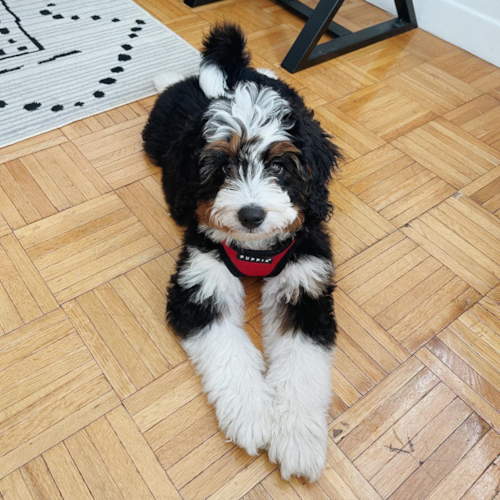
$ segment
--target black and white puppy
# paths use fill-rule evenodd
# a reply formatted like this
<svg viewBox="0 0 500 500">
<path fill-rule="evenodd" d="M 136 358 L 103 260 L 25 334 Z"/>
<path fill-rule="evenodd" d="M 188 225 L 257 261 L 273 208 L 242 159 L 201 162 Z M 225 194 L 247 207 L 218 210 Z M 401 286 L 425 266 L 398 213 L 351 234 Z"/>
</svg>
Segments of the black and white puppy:
<svg viewBox="0 0 500 500">
<path fill-rule="evenodd" d="M 331 358 L 336 329 L 333 312 L 332 256 L 328 236 L 322 223 L 331 215 L 327 186 L 340 154 L 297 93 L 267 70 L 253 70 L 240 28 L 226 24 L 215 26 L 205 40 L 199 74 L 168 86 L 158 99 L 143 134 L 146 153 L 163 169 L 163 186 L 173 219 L 186 228 L 183 248 L 168 290 L 167 319 L 202 378 L 209 402 L 214 405 L 219 424 L 227 437 L 251 454 L 267 448 L 270 460 L 280 462 L 282 476 L 288 480 L 292 474 L 317 481 L 325 464 L 328 439 L 327 415 L 331 400 Z M 264 348 L 267 364 L 244 331 L 244 290 L 239 276 L 264 276 L 262 299 Z"/>
</svg>

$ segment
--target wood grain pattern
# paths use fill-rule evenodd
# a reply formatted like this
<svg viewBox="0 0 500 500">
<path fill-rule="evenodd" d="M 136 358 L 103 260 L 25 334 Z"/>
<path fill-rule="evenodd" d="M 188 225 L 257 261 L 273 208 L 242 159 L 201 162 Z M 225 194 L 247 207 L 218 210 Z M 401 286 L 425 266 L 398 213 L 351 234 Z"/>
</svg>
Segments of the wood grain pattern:
<svg viewBox="0 0 500 500">
<path fill-rule="evenodd" d="M 335 312 L 338 325 L 337 347 L 332 370 L 333 398 L 328 417 L 329 435 L 326 469 L 317 484 L 298 478 L 285 482 L 265 453 L 251 457 L 225 438 L 193 367 L 165 320 L 165 290 L 179 253 L 183 235 L 170 216 L 161 189 L 161 172 L 143 155 L 141 131 L 156 100 L 154 95 L 0 150 L 0 497 L 6 500 L 174 499 L 317 500 L 500 500 L 500 70 L 428 33 L 417 29 L 292 75 L 279 66 L 304 22 L 270 0 L 227 0 L 191 9 L 180 0 L 137 0 L 151 14 L 197 48 L 211 23 L 225 19 L 238 21 L 246 31 L 256 67 L 267 67 L 298 90 L 323 126 L 341 148 L 344 158 L 329 190 L 336 211 L 328 224 L 336 266 Z M 345 0 L 335 20 L 354 32 L 391 16 L 363 0 Z M 243 279 L 246 298 L 245 329 L 256 346 L 262 350 L 261 280 Z"/>
</svg>

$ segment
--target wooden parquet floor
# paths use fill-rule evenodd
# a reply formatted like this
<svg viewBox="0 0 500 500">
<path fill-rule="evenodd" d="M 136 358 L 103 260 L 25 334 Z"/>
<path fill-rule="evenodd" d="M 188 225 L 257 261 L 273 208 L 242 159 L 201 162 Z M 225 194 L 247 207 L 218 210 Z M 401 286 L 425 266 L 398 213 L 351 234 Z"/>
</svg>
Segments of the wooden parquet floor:
<svg viewBox="0 0 500 500">
<path fill-rule="evenodd" d="M 150 98 L 95 116 L 0 150 L 0 492 L 4 500 L 157 499 L 204 499 L 477 500 L 500 498 L 500 69 L 419 29 L 291 76 L 278 66 L 304 23 L 268 0 L 229 0 L 192 10 L 178 0 L 139 0 L 146 9 L 196 47 L 209 24 L 224 18 L 239 21 L 247 33 L 256 66 L 270 67 L 298 89 L 343 150 L 346 160 L 330 189 L 336 212 L 330 224 L 336 263 L 336 313 L 340 330 L 332 375 L 335 394 L 330 412 L 328 464 L 319 482 L 311 485 L 297 478 L 285 483 L 265 453 L 252 458 L 224 438 L 186 355 L 164 322 L 165 288 L 183 235 L 170 217 L 162 195 L 159 171 L 143 157 L 140 134 L 155 99 Z M 348 0 L 336 19 L 353 31 L 387 18 L 387 14 L 360 0 Z M 260 347 L 259 281 L 247 280 L 247 332 Z"/>
</svg>

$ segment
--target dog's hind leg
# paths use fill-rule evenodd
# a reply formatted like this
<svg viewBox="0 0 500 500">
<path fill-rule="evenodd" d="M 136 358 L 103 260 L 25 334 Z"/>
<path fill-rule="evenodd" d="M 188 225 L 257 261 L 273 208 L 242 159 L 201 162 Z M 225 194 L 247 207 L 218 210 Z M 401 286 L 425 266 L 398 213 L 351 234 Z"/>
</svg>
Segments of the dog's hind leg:
<svg viewBox="0 0 500 500">
<path fill-rule="evenodd" d="M 271 436 L 268 452 L 270 460 L 281 463 L 281 476 L 288 481 L 292 475 L 305 477 L 311 481 L 318 480 L 325 465 L 328 440 L 327 416 L 332 397 L 331 378 L 332 351 L 335 332 L 331 283 L 333 267 L 327 259 L 310 256 L 303 256 L 287 265 L 279 276 L 267 280 L 263 288 L 262 307 L 264 312 L 263 327 L 264 350 L 270 364 L 266 379 L 273 393 L 274 400 Z"/>
<path fill-rule="evenodd" d="M 167 316 L 170 324 L 183 339 L 182 345 L 202 378 L 204 389 L 208 396 L 208 402 L 214 405 L 220 427 L 228 438 L 252 455 L 257 454 L 258 450 L 267 446 L 270 429 L 270 414 L 272 399 L 264 377 L 265 366 L 262 355 L 243 330 L 244 290 L 240 280 L 230 273 L 215 251 L 203 251 L 194 247 L 186 247 L 178 263 L 178 272 L 173 276 L 168 295 Z"/>
</svg>

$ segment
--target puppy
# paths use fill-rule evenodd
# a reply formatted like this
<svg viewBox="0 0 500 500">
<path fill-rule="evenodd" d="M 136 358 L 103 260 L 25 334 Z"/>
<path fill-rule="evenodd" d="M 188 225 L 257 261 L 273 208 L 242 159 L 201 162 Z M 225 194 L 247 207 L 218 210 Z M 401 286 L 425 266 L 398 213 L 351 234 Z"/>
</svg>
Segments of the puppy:
<svg viewBox="0 0 500 500">
<path fill-rule="evenodd" d="M 163 189 L 174 220 L 186 228 L 182 251 L 168 289 L 167 319 L 202 378 L 204 388 L 227 437 L 252 455 L 265 448 L 271 460 L 281 463 L 281 475 L 288 480 L 292 474 L 317 481 L 324 467 L 328 440 L 327 415 L 331 400 L 331 360 L 336 328 L 333 312 L 333 267 L 329 239 L 323 224 L 332 213 L 327 186 L 340 154 L 297 93 L 268 70 L 253 70 L 242 32 L 236 25 L 216 25 L 205 39 L 199 74 L 170 85 L 159 97 L 143 133 L 145 151 L 163 170 Z M 267 364 L 244 331 L 244 291 L 240 276 L 262 276 L 263 341 Z M 173 79 L 165 74 L 163 82 Z"/>
</svg>

